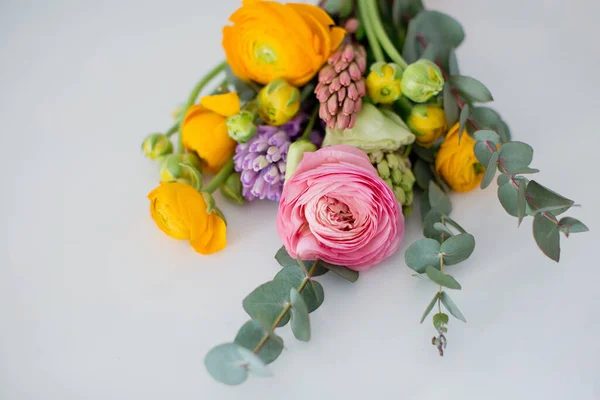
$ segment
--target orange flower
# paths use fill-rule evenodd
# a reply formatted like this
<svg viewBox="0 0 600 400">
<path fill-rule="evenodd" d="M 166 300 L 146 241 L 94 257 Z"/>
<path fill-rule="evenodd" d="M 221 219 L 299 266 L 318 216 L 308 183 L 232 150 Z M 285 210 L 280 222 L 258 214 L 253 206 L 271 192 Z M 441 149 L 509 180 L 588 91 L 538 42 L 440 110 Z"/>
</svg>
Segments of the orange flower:
<svg viewBox="0 0 600 400">
<path fill-rule="evenodd" d="M 198 252 L 206 255 L 221 251 L 226 245 L 226 226 L 224 220 L 215 213 L 206 213 L 207 205 L 202 195 L 190 185 L 178 182 L 162 182 L 161 185 L 148 194 L 150 202 L 150 208 L 152 217 L 160 229 L 170 237 L 182 240 L 188 240 L 193 248 Z"/>
<path fill-rule="evenodd" d="M 201 97 L 200 104 L 190 107 L 184 119 L 182 127 L 183 142 L 185 147 L 196 152 L 205 165 L 208 172 L 215 173 L 226 163 L 231 156 L 237 143 L 229 137 L 225 119 L 240 112 L 240 101 L 236 92 L 219 95 Z"/>
<path fill-rule="evenodd" d="M 302 86 L 312 79 L 329 57 L 339 46 L 345 35 L 345 29 L 333 26 L 334 22 L 325 11 L 316 6 L 305 4 L 281 4 L 275 1 L 243 0 L 242 7 L 231 15 L 230 20 L 234 25 L 223 27 L 223 45 L 229 65 L 239 78 L 247 81 L 252 80 L 264 85 L 277 78 L 283 78 L 295 86 Z"/>
<path fill-rule="evenodd" d="M 485 172 L 485 168 L 481 166 L 474 153 L 475 141 L 464 131 L 459 142 L 459 124 L 457 123 L 449 131 L 437 154 L 435 162 L 435 167 L 437 172 L 448 184 L 452 190 L 459 192 L 465 192 L 470 191 L 479 186 L 483 178 Z"/>
</svg>

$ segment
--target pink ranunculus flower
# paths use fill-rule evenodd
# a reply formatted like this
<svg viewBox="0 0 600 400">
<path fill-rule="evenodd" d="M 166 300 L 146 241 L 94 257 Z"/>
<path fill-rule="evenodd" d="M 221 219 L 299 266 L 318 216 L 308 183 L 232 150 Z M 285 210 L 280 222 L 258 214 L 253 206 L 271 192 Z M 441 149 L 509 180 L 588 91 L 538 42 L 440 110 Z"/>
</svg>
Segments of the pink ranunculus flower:
<svg viewBox="0 0 600 400">
<path fill-rule="evenodd" d="M 284 186 L 277 217 L 278 233 L 291 257 L 307 260 L 319 259 L 329 263 L 344 266 L 357 271 L 365 270 L 381 262 L 397 250 L 404 236 L 404 218 L 392 191 L 380 177 L 363 151 L 346 145 L 339 145 L 324 148 L 312 153 L 305 153 L 297 169 Z"/>
</svg>

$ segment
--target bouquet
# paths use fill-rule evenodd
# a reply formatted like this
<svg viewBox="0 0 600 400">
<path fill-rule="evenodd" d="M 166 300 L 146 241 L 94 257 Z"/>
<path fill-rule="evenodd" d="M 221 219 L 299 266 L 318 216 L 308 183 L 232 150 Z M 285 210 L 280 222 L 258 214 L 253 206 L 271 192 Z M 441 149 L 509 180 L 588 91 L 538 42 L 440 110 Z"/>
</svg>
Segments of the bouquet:
<svg viewBox="0 0 600 400">
<path fill-rule="evenodd" d="M 194 87 L 185 104 L 174 112 L 174 125 L 165 132 L 149 135 L 142 144 L 143 153 L 160 164 L 160 185 L 149 193 L 151 216 L 169 237 L 188 241 L 195 251 L 207 255 L 226 248 L 227 224 L 212 195 L 218 190 L 225 199 L 239 204 L 261 200 L 279 202 L 275 223 L 283 245 L 274 256 L 281 268 L 272 280 L 259 286 L 243 299 L 243 308 L 251 318 L 241 326 L 233 341 L 216 346 L 204 357 L 207 370 L 216 380 L 231 385 L 243 383 L 250 373 L 261 376 L 271 374 L 267 366 L 282 353 L 283 341 L 276 331 L 289 323 L 296 339 L 309 342 L 311 334 L 310 314 L 322 306 L 325 288 L 315 278 L 331 272 L 350 282 L 395 253 L 404 239 L 404 218 L 421 218 L 424 235 L 405 250 L 404 261 L 416 277 L 434 282 L 436 289 L 422 316 L 421 323 L 431 315 L 434 332 L 432 343 L 441 356 L 445 352 L 450 317 L 467 322 L 449 293 L 462 287 L 451 274 L 451 266 L 467 260 L 475 249 L 476 239 L 451 216 L 452 206 L 447 193 L 484 189 L 496 181 L 499 204 L 520 223 L 531 216 L 535 241 L 545 255 L 558 263 L 560 256 L 560 236 L 589 230 L 581 221 L 562 215 L 575 203 L 534 180 L 537 169 L 532 168 L 533 148 L 526 143 L 512 140 L 508 125 L 496 111 L 484 105 L 494 99 L 482 82 L 460 73 L 455 50 L 465 38 L 461 25 L 450 16 L 425 8 L 420 0 L 323 0 L 318 6 L 261 0 L 245 0 L 223 28 L 222 42 L 226 60 L 220 63 Z M 420 215 L 413 215 L 413 204 L 418 198 Z"/>
</svg>

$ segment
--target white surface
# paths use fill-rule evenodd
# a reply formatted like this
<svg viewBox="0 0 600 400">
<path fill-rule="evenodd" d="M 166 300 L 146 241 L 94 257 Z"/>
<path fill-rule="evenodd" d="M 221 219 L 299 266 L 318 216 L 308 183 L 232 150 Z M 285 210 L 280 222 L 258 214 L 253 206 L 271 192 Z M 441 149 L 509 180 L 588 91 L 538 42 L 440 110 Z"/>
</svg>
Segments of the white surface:
<svg viewBox="0 0 600 400">
<path fill-rule="evenodd" d="M 210 257 L 199 256 L 186 243 L 168 239 L 151 221 L 145 196 L 158 182 L 156 167 L 139 153 L 140 142 L 147 133 L 168 128 L 171 110 L 186 97 L 194 82 L 221 58 L 220 29 L 239 1 L 10 1 L 0 4 L 0 110 L 3 178 L 0 200 L 0 398 L 8 400 L 41 399 L 323 399 L 327 398 L 428 399 L 600 399 L 600 387 L 597 234 L 600 220 L 592 211 L 598 203 L 598 78 L 600 59 L 597 1 L 521 0 L 492 1 L 462 0 L 428 1 L 430 7 L 449 12 L 464 24 L 468 37 L 458 53 L 463 72 L 486 82 L 497 100 L 495 106 L 510 123 L 514 136 L 530 143 L 537 150 L 533 165 L 541 169 L 540 181 L 585 205 L 569 214 L 583 219 L 593 231 L 563 241 L 563 261 L 557 266 L 542 255 L 532 239 L 530 219 L 521 227 L 499 207 L 493 188 L 454 197 L 454 217 L 477 237 L 477 248 L 471 259 L 452 270 L 465 289 L 453 295 L 470 323 L 450 322 L 447 355 L 441 360 L 430 342 L 434 327 L 417 323 L 435 288 L 414 279 L 402 260 L 405 247 L 420 237 L 417 218 L 409 221 L 407 240 L 395 257 L 366 274 L 353 286 L 327 274 L 322 280 L 327 295 L 324 305 L 312 315 L 313 339 L 308 345 L 294 340 L 287 328 L 281 330 L 288 347 L 272 367 L 273 379 L 252 378 L 240 387 L 229 388 L 212 380 L 203 367 L 203 356 L 213 345 L 231 340 L 246 319 L 240 300 L 260 283 L 269 280 L 279 268 L 271 257 L 280 246 L 275 227 L 276 204 L 263 202 L 240 208 L 221 202 L 229 221 L 229 244 L 225 251 Z"/>
</svg>

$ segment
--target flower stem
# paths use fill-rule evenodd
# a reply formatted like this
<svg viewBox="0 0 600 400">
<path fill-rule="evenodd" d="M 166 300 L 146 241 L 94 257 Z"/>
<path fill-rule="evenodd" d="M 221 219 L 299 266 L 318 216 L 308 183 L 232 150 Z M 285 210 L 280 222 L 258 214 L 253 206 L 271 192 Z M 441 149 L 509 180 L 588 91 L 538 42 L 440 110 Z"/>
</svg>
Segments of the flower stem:
<svg viewBox="0 0 600 400">
<path fill-rule="evenodd" d="M 232 173 L 234 169 L 234 162 L 231 158 L 220 170 L 217 174 L 205 188 L 202 192 L 210 193 L 212 194 L 215 190 L 219 188 L 229 177 Z"/>
<path fill-rule="evenodd" d="M 219 74 L 224 71 L 227 63 L 223 61 L 215 67 L 206 75 L 201 79 L 193 89 L 189 96 L 187 101 L 183 107 L 181 111 L 179 123 L 179 132 L 178 153 L 181 154 L 184 152 L 183 140 L 181 130 L 182 132 L 183 121 L 186 115 L 189 108 L 195 103 L 198 96 L 204 87 L 209 83 Z"/>
<path fill-rule="evenodd" d="M 265 334 L 261 339 L 253 351 L 254 354 L 258 354 L 271 337 L 271 332 L 275 330 L 286 315 L 290 311 L 291 307 L 291 303 L 288 302 L 273 324 L 270 331 Z M 308 283 L 317 269 L 320 260 L 316 260 L 301 283 L 297 290 L 298 293 L 301 293 Z"/>
<path fill-rule="evenodd" d="M 319 105 L 317 105 L 314 110 L 306 127 L 300 139 L 301 140 L 309 140 L 311 134 L 316 121 L 316 117 L 318 116 L 319 109 Z"/>
<path fill-rule="evenodd" d="M 177 122 L 164 134 L 168 137 L 170 137 L 174 134 L 178 132 L 179 126 L 179 122 Z"/>
<path fill-rule="evenodd" d="M 443 288 L 440 284 L 438 291 L 438 310 L 440 314 L 441 312 L 441 296 Z M 440 254 L 440 264 L 439 262 L 440 268 L 440 272 L 444 273 L 444 261 L 443 256 L 444 255 Z M 443 231 L 441 234 L 441 244 L 443 244 L 445 240 L 445 234 Z M 445 225 L 445 219 L 442 215 L 441 219 L 441 223 Z"/>
<path fill-rule="evenodd" d="M 406 69 L 408 65 L 389 38 L 382 23 L 378 7 L 377 0 L 363 0 L 366 10 L 367 19 L 369 20 L 369 24 L 372 24 L 372 29 L 374 29 L 376 36 L 384 50 L 393 62 L 399 65 L 402 69 Z"/>
<path fill-rule="evenodd" d="M 366 35 L 376 61 L 377 62 L 385 62 L 385 57 L 378 40 L 370 20 L 368 16 L 367 9 L 366 0 L 358 0 L 358 5 L 359 19 L 364 27 Z"/>
</svg>

